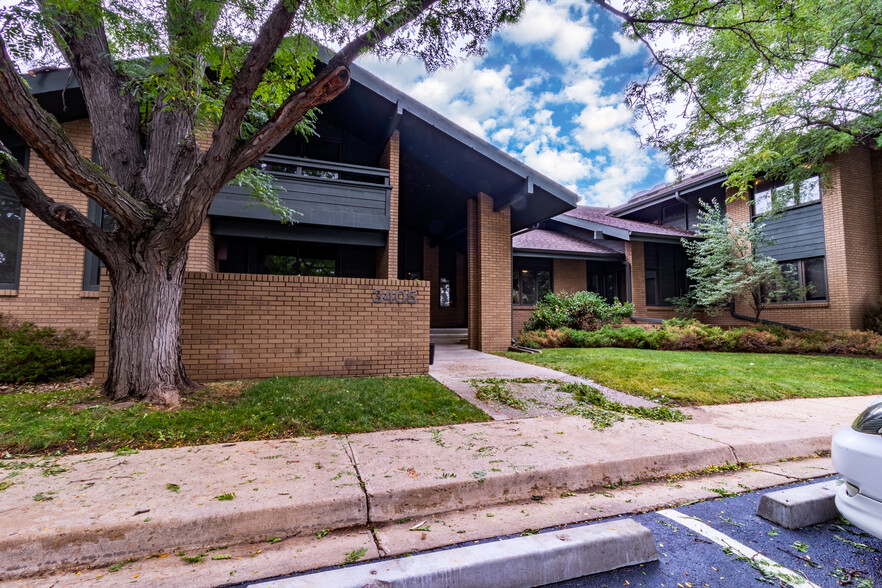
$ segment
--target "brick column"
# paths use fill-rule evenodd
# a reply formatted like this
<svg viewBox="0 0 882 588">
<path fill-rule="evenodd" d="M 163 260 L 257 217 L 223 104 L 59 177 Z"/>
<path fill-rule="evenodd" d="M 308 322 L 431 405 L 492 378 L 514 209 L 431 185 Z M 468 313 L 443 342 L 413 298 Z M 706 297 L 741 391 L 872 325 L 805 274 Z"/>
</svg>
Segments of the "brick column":
<svg viewBox="0 0 882 588">
<path fill-rule="evenodd" d="M 381 157 L 380 166 L 390 169 L 390 176 L 389 180 L 392 188 L 389 203 L 390 211 L 390 226 L 387 238 L 387 244 L 379 253 L 377 260 L 377 279 L 398 279 L 399 207 L 399 177 L 400 155 L 400 134 L 396 129 L 387 144 Z"/>
<path fill-rule="evenodd" d="M 735 188 L 727 188 L 726 193 L 727 204 L 724 212 L 737 224 L 744 224 L 751 221 L 750 205 L 748 198 L 736 197 L 737 191 Z M 735 312 L 745 316 L 752 317 L 754 313 L 750 300 L 746 297 L 738 297 L 735 301 Z M 745 324 L 730 316 L 727 309 L 720 316 L 723 323 Z"/>
<path fill-rule="evenodd" d="M 626 260 L 630 265 L 631 301 L 634 306 L 634 314 L 637 316 L 646 316 L 645 262 L 643 242 L 637 241 L 630 241 L 625 243 L 625 256 Z"/>
<path fill-rule="evenodd" d="M 206 219 L 199 231 L 189 244 L 189 250 L 186 268 L 187 271 L 206 272 L 216 272 L 216 266 L 213 235 L 211 233 L 210 227 L 211 223 L 210 219 Z"/>
<path fill-rule="evenodd" d="M 509 346 L 511 335 L 511 234 L 510 209 L 494 212 L 494 203 L 490 196 L 483 193 L 467 203 L 468 261 L 468 310 L 469 348 L 487 352 L 505 351 Z"/>
</svg>

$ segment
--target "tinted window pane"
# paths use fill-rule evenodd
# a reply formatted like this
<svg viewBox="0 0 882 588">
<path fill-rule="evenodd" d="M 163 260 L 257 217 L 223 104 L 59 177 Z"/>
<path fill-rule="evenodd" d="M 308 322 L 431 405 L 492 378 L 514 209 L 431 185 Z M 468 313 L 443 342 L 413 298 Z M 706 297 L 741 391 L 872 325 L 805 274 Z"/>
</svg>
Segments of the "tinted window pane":
<svg viewBox="0 0 882 588">
<path fill-rule="evenodd" d="M 547 271 L 537 271 L 537 291 L 538 299 L 540 299 L 546 295 L 547 293 L 551 291 L 551 273 Z"/>
<path fill-rule="evenodd" d="M 15 288 L 16 286 L 20 253 L 20 242 L 22 223 L 21 206 L 17 197 L 12 194 L 8 186 L 0 184 L 0 287 Z"/>
<path fill-rule="evenodd" d="M 521 289 L 521 297 L 520 304 L 535 305 L 536 301 L 536 273 L 531 270 L 523 270 L 520 275 Z"/>
<path fill-rule="evenodd" d="M 445 308 L 451 306 L 451 287 L 450 280 L 446 278 L 439 278 L 440 288 L 440 306 Z"/>
<path fill-rule="evenodd" d="M 646 300 L 646 305 L 658 305 L 657 286 L 657 272 L 654 270 L 648 270 L 645 274 Z"/>
<path fill-rule="evenodd" d="M 781 288 L 785 291 L 779 300 L 782 301 L 797 301 L 801 300 L 799 290 L 800 285 L 799 272 L 799 267 L 798 262 L 786 262 L 780 264 L 782 274 L 785 280 Z"/>
<path fill-rule="evenodd" d="M 826 275 L 824 258 L 821 257 L 804 260 L 805 281 L 807 286 L 812 286 L 806 294 L 806 300 L 827 300 L 827 294 Z"/>
</svg>

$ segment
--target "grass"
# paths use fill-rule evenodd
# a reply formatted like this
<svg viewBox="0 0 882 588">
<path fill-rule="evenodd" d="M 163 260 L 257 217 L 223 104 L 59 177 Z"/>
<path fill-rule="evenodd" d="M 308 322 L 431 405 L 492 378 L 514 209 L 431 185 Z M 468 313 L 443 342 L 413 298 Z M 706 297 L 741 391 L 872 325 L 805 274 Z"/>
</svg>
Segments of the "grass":
<svg viewBox="0 0 882 588">
<path fill-rule="evenodd" d="M 613 348 L 581 349 L 544 349 L 542 354 L 506 353 L 507 357 L 591 379 L 605 386 L 633 394 L 678 405 L 694 405 L 802 398 L 869 395 L 882 393 L 882 361 L 869 358 L 740 353 L 665 351 Z"/>
<path fill-rule="evenodd" d="M 268 379 L 258 382 L 230 382 L 211 385 L 188 395 L 179 408 L 167 409 L 143 404 L 111 405 L 95 388 L 0 395 L 0 454 L 24 455 L 37 453 L 130 450 L 316 435 L 358 433 L 389 429 L 436 426 L 490 420 L 485 414 L 429 377 L 391 378 L 323 378 L 292 377 Z"/>
</svg>

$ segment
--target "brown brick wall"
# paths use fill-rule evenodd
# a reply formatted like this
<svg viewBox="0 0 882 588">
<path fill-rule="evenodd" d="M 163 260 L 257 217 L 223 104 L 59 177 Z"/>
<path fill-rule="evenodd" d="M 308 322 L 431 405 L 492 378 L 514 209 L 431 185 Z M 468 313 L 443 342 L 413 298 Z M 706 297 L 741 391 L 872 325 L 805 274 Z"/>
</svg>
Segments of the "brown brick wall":
<svg viewBox="0 0 882 588">
<path fill-rule="evenodd" d="M 52 326 L 58 328 L 73 328 L 95 334 L 97 326 L 97 292 L 83 292 L 83 275 L 86 250 L 76 242 L 45 224 L 30 213 L 26 211 L 22 244 L 20 280 L 18 290 L 0 290 L 0 313 L 7 314 L 20 321 L 30 321 L 42 326 Z M 39 186 L 54 200 L 72 205 L 85 215 L 88 213 L 88 200 L 86 196 L 71 188 L 53 172 L 35 152 L 30 151 L 29 172 Z M 92 145 L 91 129 L 87 120 L 78 120 L 61 124 L 76 148 L 85 156 L 91 157 Z"/>
<path fill-rule="evenodd" d="M 571 293 L 584 291 L 587 285 L 586 264 L 585 260 L 565 259 L 554 258 L 552 275 L 553 289 L 555 293 L 566 292 Z"/>
<path fill-rule="evenodd" d="M 467 202 L 468 261 L 468 314 L 469 348 L 487 352 L 503 351 L 509 347 L 512 327 L 511 308 L 511 236 L 510 209 L 506 208 L 495 213 L 492 197 L 482 193 L 475 199 Z"/>
<path fill-rule="evenodd" d="M 429 285 L 425 282 L 339 278 L 227 274 L 186 272 L 182 315 L 182 340 L 184 364 L 190 377 L 201 382 L 246 378 L 259 378 L 292 375 L 344 377 L 355 376 L 401 376 L 427 373 L 429 344 Z M 96 383 L 104 382 L 107 369 L 106 326 L 109 303 L 109 288 L 102 288 L 100 344 L 96 359 Z M 375 290 L 414 290 L 417 294 L 417 304 L 383 302 L 374 304 L 371 293 Z"/>
<path fill-rule="evenodd" d="M 399 216 L 399 187 L 400 153 L 400 135 L 397 129 L 388 142 L 382 155 L 380 165 L 390 170 L 390 183 L 392 188 L 390 198 L 390 227 L 387 237 L 387 245 L 379 251 L 377 262 L 377 277 L 381 279 L 394 279 L 398 277 Z"/>
</svg>

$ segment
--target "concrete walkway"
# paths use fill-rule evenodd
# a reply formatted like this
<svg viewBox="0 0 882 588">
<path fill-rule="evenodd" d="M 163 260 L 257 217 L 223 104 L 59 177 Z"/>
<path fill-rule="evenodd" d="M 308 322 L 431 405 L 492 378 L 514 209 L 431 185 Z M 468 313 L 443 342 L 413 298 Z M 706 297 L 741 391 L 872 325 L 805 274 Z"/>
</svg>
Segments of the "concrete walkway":
<svg viewBox="0 0 882 588">
<path fill-rule="evenodd" d="M 368 558 L 428 547 L 442 538 L 430 530 L 442 513 L 480 508 L 513 509 L 508 524 L 541 528 L 546 520 L 522 520 L 527 506 L 577 493 L 578 505 L 566 516 L 589 515 L 603 486 L 667 477 L 742 462 L 772 464 L 764 469 L 780 467 L 779 461 L 829 450 L 832 433 L 848 424 L 875 398 L 861 397 L 778 401 L 688 409 L 694 419 L 676 424 L 630 419 L 599 431 L 582 417 L 555 417 L 361 434 L 144 451 L 125 455 L 107 453 L 38 460 L 1 460 L 0 473 L 8 484 L 0 497 L 0 581 L 74 568 L 104 568 L 130 559 L 171 555 L 203 556 L 219 574 L 248 568 L 248 576 L 228 579 L 233 582 L 312 567 L 315 560 L 299 551 L 283 554 L 269 549 L 276 541 L 310 539 L 317 550 L 331 549 L 340 562 L 348 552 Z M 236 561 L 213 561 L 212 547 L 237 545 Z M 494 521 L 469 514 L 486 537 L 496 532 Z M 191 585 L 218 585 L 218 576 L 193 576 Z M 264 551 L 277 554 L 261 567 L 247 561 Z M 453 541 L 464 526 L 450 526 L 443 540 Z M 173 572 L 169 585 L 185 585 Z M 121 574 L 113 577 L 126 584 L 132 576 Z M 169 557 L 178 567 L 191 564 Z"/>
<path fill-rule="evenodd" d="M 428 372 L 431 376 L 469 402 L 479 407 L 496 421 L 529 417 L 564 415 L 558 408 L 572 402 L 570 395 L 549 385 L 551 381 L 587 384 L 601 391 L 610 400 L 634 406 L 658 406 L 653 402 L 605 387 L 592 381 L 547 368 L 473 350 L 462 344 L 445 344 L 436 346 L 434 363 Z M 469 380 L 495 378 L 510 380 L 536 378 L 541 382 L 516 384 L 518 395 L 530 400 L 525 411 L 498 403 L 489 404 L 477 398 L 476 389 Z"/>
</svg>

